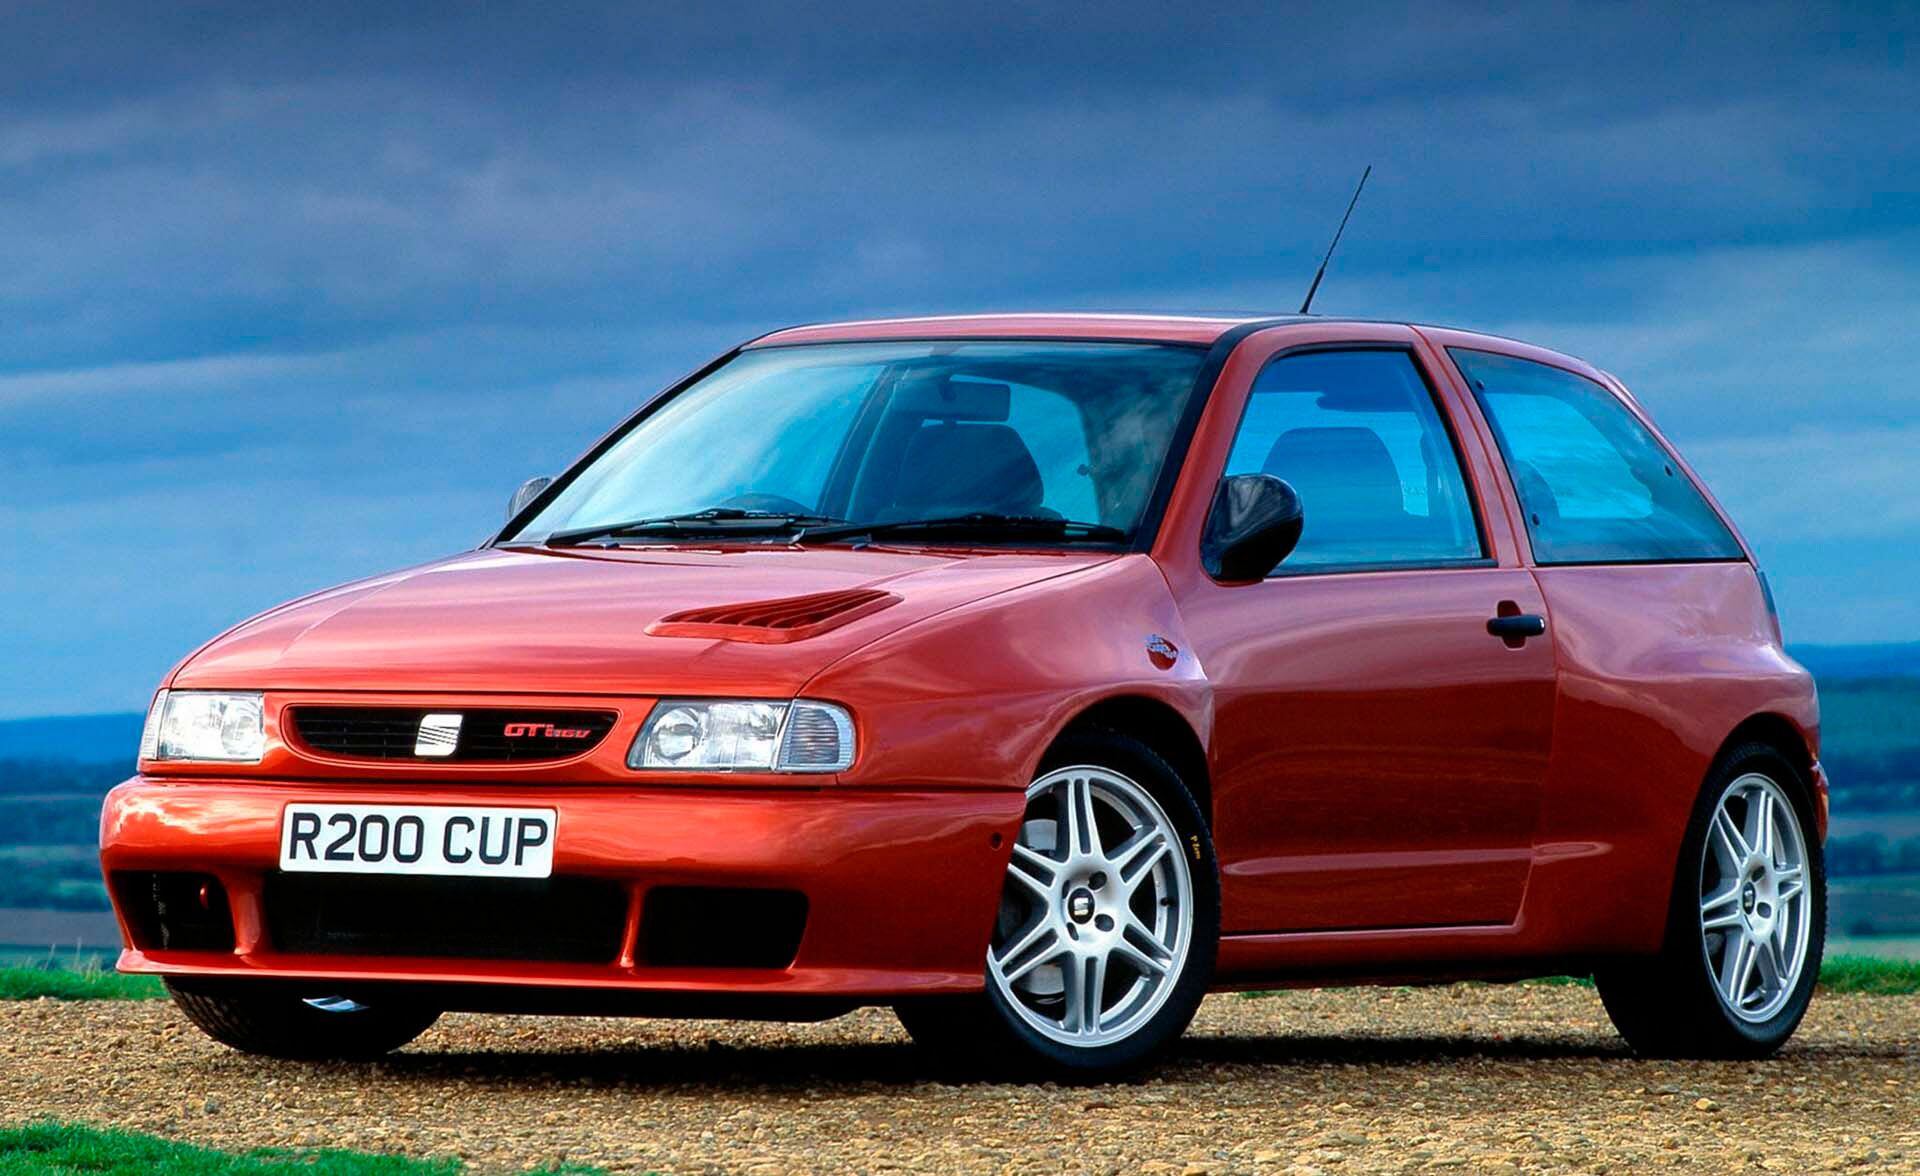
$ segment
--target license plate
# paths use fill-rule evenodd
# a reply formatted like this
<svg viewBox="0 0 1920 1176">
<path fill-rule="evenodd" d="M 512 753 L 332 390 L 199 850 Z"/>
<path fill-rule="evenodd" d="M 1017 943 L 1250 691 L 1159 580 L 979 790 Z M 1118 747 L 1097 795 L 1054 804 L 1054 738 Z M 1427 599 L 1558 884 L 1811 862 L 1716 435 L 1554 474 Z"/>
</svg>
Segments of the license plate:
<svg viewBox="0 0 1920 1176">
<path fill-rule="evenodd" d="M 279 864 L 282 871 L 412 875 L 464 875 L 545 879 L 552 871 L 557 814 L 553 809 L 437 806 L 289 804 L 284 811 Z"/>
</svg>

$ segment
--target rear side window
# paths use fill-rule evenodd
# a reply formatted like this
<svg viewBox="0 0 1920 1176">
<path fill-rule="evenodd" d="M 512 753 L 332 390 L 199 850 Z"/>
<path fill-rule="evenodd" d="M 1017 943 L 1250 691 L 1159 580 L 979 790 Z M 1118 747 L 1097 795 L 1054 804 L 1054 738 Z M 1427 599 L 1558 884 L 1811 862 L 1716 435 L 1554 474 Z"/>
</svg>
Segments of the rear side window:
<svg viewBox="0 0 1920 1176">
<path fill-rule="evenodd" d="M 1487 416 L 1514 482 L 1525 516 L 1535 558 L 1541 564 L 1664 562 L 1739 559 L 1745 556 L 1732 534 L 1666 450 L 1613 393 L 1591 380 L 1548 365 L 1482 351 L 1449 349 Z"/>
<path fill-rule="evenodd" d="M 1408 353 L 1393 350 L 1300 352 L 1275 359 L 1256 378 L 1228 462 L 1226 474 L 1267 473 L 1289 481 L 1301 498 L 1305 521 L 1300 542 L 1280 567 L 1280 573 L 1372 566 L 1419 566 L 1478 560 L 1484 553 L 1456 452 L 1428 387 Z"/>
</svg>

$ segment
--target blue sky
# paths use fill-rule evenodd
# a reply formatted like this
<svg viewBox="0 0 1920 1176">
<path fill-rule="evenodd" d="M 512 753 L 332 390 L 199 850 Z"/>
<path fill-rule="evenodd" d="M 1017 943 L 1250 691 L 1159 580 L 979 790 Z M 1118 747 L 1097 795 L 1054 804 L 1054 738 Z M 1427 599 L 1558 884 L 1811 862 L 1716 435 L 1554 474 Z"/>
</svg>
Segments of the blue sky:
<svg viewBox="0 0 1920 1176">
<path fill-rule="evenodd" d="M 1842 642 L 1920 638 L 1920 388 L 1910 371 L 1920 297 L 1920 6 L 1635 6 L 1321 5 L 1027 4 L 1016 11 L 899 3 L 798 5 L 8 5 L 0 45 L 0 521 L 11 539 L 0 572 L 0 716 L 135 709 L 173 660 L 226 625 L 299 591 L 459 550 L 487 535 L 522 477 L 557 469 L 641 397 L 731 342 L 783 323 L 859 315 L 1001 308 L 1293 308 L 1361 165 L 1377 169 L 1317 309 L 1490 328 L 1586 356 L 1631 384 L 1731 506 L 1774 576 L 1791 640 Z"/>
</svg>

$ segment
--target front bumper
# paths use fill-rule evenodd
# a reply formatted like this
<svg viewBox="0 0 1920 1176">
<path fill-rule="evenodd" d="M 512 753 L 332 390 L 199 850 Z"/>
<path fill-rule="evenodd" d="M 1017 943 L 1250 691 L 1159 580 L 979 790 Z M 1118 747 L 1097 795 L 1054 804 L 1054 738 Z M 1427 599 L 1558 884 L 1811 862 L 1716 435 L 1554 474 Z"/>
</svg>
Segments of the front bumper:
<svg viewBox="0 0 1920 1176">
<path fill-rule="evenodd" d="M 386 986 L 391 983 L 487 988 L 844 999 L 858 1003 L 910 995 L 977 991 L 1007 859 L 1025 801 L 1019 790 L 609 788 L 499 785 L 415 787 L 136 777 L 110 792 L 102 814 L 102 862 L 110 881 L 124 873 L 184 871 L 212 875 L 225 890 L 234 930 L 231 951 L 167 950 L 142 938 L 121 894 L 114 893 L 124 941 L 119 970 L 184 978 L 258 977 Z M 291 953 L 277 950 L 267 884 L 277 872 L 282 810 L 290 802 L 553 807 L 557 812 L 554 876 L 614 883 L 626 897 L 618 954 L 600 963 L 419 956 Z M 663 966 L 643 959 L 639 944 L 646 894 L 654 887 L 764 888 L 802 892 L 808 908 L 797 951 L 786 967 Z"/>
</svg>

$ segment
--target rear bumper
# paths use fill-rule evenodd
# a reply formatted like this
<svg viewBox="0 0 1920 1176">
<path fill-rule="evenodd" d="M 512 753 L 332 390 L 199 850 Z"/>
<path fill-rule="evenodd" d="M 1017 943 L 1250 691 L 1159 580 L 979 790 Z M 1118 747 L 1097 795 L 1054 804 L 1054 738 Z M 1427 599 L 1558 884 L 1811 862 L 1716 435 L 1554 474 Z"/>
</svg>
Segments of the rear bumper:
<svg viewBox="0 0 1920 1176">
<path fill-rule="evenodd" d="M 179 977 L 325 980 L 350 985 L 428 985 L 507 991 L 720 996 L 872 1001 L 907 995 L 977 990 L 1008 854 L 1024 803 L 1020 790 L 688 789 L 616 790 L 603 787 L 510 786 L 418 787 L 139 778 L 110 792 L 102 814 L 102 861 L 109 878 L 126 871 L 190 871 L 214 876 L 226 892 L 234 930 L 232 951 L 171 951 L 141 940 L 121 894 L 114 895 L 125 945 L 120 970 Z M 540 962 L 521 959 L 289 953 L 277 950 L 266 883 L 277 870 L 282 810 L 292 803 L 528 805 L 556 809 L 554 877 L 596 879 L 617 885 L 626 898 L 618 954 L 603 963 Z M 804 929 L 791 965 L 781 968 L 663 966 L 646 962 L 640 948 L 641 918 L 648 890 L 665 886 L 799 890 L 808 900 Z"/>
</svg>

